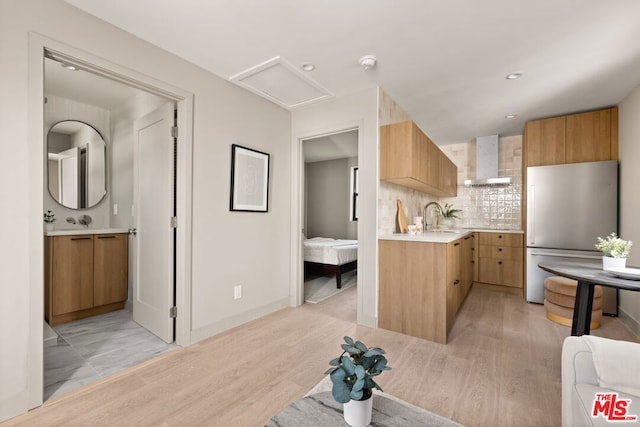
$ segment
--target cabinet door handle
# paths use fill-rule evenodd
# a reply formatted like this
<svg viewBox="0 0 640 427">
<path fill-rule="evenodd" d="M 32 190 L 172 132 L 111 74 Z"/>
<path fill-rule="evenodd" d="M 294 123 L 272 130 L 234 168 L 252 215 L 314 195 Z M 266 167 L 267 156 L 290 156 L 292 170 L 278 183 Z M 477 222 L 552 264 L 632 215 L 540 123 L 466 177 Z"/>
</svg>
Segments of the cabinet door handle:
<svg viewBox="0 0 640 427">
<path fill-rule="evenodd" d="M 463 239 L 466 240 L 467 240 L 471 238 L 472 237 L 468 236 Z"/>
<path fill-rule="evenodd" d="M 72 241 L 79 240 L 91 240 L 91 237 L 72 237 L 71 239 Z"/>
<path fill-rule="evenodd" d="M 498 264 L 501 265 L 502 265 L 502 261 L 499 261 Z"/>
<path fill-rule="evenodd" d="M 476 262 L 473 260 L 471 260 L 471 263 L 473 264 Z"/>
<path fill-rule="evenodd" d="M 452 283 L 455 285 L 459 284 L 461 282 L 457 279 Z"/>
<path fill-rule="evenodd" d="M 502 235 L 498 235 L 498 238 L 501 239 L 502 239 Z"/>
<path fill-rule="evenodd" d="M 114 235 L 110 235 L 108 236 L 98 236 L 98 239 L 109 239 L 116 238 L 116 236 Z"/>
<path fill-rule="evenodd" d="M 455 245 L 453 246 L 458 246 L 461 244 L 458 242 L 453 244 Z"/>
<path fill-rule="evenodd" d="M 502 251 L 503 249 L 502 248 L 498 248 L 498 251 Z"/>
</svg>

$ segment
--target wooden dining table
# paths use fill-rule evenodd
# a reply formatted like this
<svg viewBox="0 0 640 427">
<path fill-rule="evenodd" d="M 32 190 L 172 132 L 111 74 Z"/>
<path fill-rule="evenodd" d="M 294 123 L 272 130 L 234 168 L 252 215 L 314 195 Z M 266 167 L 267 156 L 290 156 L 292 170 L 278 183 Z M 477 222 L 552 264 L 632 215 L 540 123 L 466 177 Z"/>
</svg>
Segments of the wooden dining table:
<svg viewBox="0 0 640 427">
<path fill-rule="evenodd" d="M 556 275 L 576 280 L 578 282 L 574 306 L 572 328 L 571 334 L 574 336 L 589 335 L 590 331 L 590 327 L 594 290 L 594 286 L 598 285 L 632 291 L 640 291 L 640 281 L 618 277 L 610 273 L 603 270 L 600 264 L 568 261 L 565 262 L 541 263 L 537 266 L 546 271 Z"/>
</svg>

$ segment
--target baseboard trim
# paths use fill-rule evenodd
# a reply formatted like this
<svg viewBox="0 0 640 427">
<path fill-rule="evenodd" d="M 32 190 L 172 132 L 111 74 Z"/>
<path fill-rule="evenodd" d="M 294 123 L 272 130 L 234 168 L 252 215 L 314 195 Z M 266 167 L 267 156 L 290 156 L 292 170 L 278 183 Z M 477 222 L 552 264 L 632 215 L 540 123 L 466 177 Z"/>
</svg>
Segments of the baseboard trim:
<svg viewBox="0 0 640 427">
<path fill-rule="evenodd" d="M 214 336 L 233 328 L 244 324 L 290 306 L 288 297 L 243 313 L 239 314 L 223 320 L 191 331 L 191 344 Z"/>
<path fill-rule="evenodd" d="M 623 323 L 627 326 L 635 333 L 640 336 L 640 322 L 634 318 L 626 312 L 619 305 L 618 310 L 618 316 Z"/>
</svg>

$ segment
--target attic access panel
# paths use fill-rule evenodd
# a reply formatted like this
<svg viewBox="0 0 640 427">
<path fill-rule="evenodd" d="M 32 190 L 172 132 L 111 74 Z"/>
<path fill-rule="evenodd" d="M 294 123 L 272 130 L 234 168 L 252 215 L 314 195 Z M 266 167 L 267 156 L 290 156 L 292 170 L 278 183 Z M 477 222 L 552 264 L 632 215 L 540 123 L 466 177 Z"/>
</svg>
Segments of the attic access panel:
<svg viewBox="0 0 640 427">
<path fill-rule="evenodd" d="M 308 77 L 304 75 L 296 68 L 282 58 L 278 56 L 256 66 L 230 77 L 230 81 L 256 94 L 268 99 L 277 104 L 288 109 L 319 101 L 333 96 L 330 92 Z"/>
</svg>

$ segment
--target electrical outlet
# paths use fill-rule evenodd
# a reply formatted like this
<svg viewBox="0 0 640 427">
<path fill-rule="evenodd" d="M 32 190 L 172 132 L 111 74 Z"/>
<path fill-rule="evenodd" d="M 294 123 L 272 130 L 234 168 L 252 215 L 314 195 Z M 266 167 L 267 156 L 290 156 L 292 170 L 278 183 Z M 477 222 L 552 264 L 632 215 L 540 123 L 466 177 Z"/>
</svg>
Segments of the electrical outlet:
<svg viewBox="0 0 640 427">
<path fill-rule="evenodd" d="M 242 286 L 240 285 L 238 285 L 234 287 L 234 299 L 238 299 L 242 298 Z"/>
</svg>

